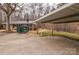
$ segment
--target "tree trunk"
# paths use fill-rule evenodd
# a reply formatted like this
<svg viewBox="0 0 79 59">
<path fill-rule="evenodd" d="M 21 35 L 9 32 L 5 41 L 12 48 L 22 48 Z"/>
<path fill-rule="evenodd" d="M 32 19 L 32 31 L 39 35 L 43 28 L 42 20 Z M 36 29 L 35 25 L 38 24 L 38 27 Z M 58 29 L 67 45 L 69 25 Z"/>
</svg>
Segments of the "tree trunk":
<svg viewBox="0 0 79 59">
<path fill-rule="evenodd" d="M 6 26 L 6 31 L 8 32 L 12 31 L 10 29 L 10 16 L 7 15 Z"/>
</svg>

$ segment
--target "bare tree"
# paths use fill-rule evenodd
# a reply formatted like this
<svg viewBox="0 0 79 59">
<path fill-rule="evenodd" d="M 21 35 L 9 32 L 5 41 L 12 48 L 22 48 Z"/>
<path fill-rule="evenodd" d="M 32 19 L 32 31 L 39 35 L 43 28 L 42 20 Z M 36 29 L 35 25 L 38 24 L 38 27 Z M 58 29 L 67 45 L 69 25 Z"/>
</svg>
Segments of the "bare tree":
<svg viewBox="0 0 79 59">
<path fill-rule="evenodd" d="M 0 8 L 4 13 L 5 11 L 7 19 L 6 22 L 7 20 L 6 25 L 6 31 L 9 32 L 10 30 L 10 15 L 15 11 L 17 4 L 15 3 L 0 3 Z"/>
</svg>

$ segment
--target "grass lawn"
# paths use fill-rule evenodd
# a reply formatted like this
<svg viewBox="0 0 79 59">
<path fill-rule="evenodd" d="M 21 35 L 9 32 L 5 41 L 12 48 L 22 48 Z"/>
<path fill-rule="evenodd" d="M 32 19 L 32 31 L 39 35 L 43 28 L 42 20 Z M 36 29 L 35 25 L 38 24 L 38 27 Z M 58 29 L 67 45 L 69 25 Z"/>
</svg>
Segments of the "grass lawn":
<svg viewBox="0 0 79 59">
<path fill-rule="evenodd" d="M 52 32 L 48 30 L 43 29 L 45 30 L 39 30 L 38 34 L 43 37 L 46 36 L 59 36 L 69 38 L 75 40 L 79 40 L 79 35 L 75 33 L 64 32 L 60 32 L 54 31 Z"/>
</svg>

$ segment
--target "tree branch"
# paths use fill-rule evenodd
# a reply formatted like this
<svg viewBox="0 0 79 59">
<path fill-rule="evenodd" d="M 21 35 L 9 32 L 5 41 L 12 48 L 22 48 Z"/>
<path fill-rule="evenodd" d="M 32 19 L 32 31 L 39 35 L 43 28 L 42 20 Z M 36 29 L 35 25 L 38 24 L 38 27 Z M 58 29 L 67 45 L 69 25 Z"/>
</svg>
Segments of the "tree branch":
<svg viewBox="0 0 79 59">
<path fill-rule="evenodd" d="M 4 8 L 2 4 L 0 4 L 0 9 L 2 10 L 7 14 L 8 13 L 6 9 Z"/>
</svg>

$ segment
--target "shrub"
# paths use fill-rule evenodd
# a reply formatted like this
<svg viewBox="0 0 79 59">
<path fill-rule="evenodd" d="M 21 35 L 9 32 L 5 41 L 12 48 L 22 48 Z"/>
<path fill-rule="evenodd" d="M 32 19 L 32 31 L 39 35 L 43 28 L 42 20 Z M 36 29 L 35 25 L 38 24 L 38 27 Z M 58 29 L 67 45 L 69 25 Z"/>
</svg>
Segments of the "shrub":
<svg viewBox="0 0 79 59">
<path fill-rule="evenodd" d="M 40 36 L 44 37 L 45 36 L 60 36 L 72 39 L 79 40 L 79 35 L 74 33 L 65 32 L 61 32 L 53 31 L 53 33 L 50 31 L 45 29 L 43 30 L 43 29 L 38 32 Z"/>
</svg>

